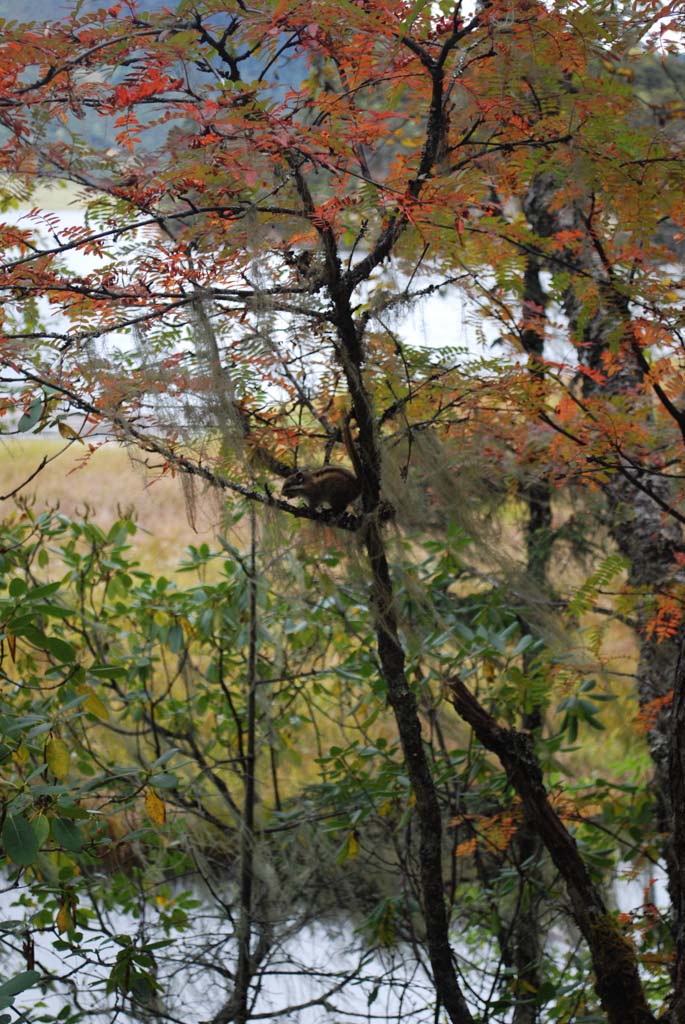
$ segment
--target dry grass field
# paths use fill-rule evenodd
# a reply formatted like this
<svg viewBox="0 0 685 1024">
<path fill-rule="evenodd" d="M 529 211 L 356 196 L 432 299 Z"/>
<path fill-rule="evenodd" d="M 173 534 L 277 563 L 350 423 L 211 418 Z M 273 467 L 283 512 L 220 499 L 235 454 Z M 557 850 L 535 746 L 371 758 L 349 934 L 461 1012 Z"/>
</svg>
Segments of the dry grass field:
<svg viewBox="0 0 685 1024">
<path fill-rule="evenodd" d="M 85 448 L 78 444 L 67 445 L 59 438 L 25 438 L 6 440 L 0 446 L 0 494 L 9 494 L 37 468 L 46 455 L 51 460 L 21 492 L 21 496 L 32 500 L 35 509 L 56 508 L 69 517 L 79 517 L 88 509 L 97 523 L 106 529 L 123 513 L 132 513 L 140 528 L 135 541 L 136 555 L 147 570 L 168 572 L 176 566 L 189 544 L 212 543 L 220 518 L 220 510 L 216 495 L 204 493 L 198 486 L 195 513 L 192 525 L 187 510 L 181 482 L 177 477 L 155 475 L 133 460 L 125 448 L 112 444 L 97 450 L 84 465 Z M 6 515 L 13 509 L 16 498 L 9 497 L 0 502 L 0 515 Z"/>
</svg>

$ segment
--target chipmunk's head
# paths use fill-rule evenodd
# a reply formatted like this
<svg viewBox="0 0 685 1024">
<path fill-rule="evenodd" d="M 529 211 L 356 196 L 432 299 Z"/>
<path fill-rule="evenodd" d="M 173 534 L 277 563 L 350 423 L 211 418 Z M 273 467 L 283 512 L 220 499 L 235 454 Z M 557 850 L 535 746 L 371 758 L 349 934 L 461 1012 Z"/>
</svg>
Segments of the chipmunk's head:
<svg viewBox="0 0 685 1024">
<path fill-rule="evenodd" d="M 310 483 L 310 475 L 303 471 L 296 471 L 287 477 L 283 484 L 281 492 L 284 497 L 295 497 L 307 493 L 307 488 Z"/>
</svg>

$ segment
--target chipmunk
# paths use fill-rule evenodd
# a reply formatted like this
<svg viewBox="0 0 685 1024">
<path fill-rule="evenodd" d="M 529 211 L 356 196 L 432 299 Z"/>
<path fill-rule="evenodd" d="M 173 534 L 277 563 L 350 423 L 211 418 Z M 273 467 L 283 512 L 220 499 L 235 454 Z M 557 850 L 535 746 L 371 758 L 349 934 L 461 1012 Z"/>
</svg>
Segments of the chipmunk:
<svg viewBox="0 0 685 1024">
<path fill-rule="evenodd" d="M 320 468 L 312 470 L 299 470 L 288 476 L 283 485 L 281 493 L 286 497 L 302 496 L 307 500 L 310 511 L 327 504 L 336 516 L 341 514 L 360 494 L 361 486 L 358 476 L 342 466 L 326 465 Z M 359 464 L 359 457 L 354 447 L 347 422 L 342 427 L 343 438 L 349 455 L 356 469 Z"/>
<path fill-rule="evenodd" d="M 311 512 L 321 505 L 328 504 L 335 515 L 341 514 L 347 506 L 359 496 L 361 488 L 359 481 L 353 473 L 343 467 L 327 465 L 318 469 L 297 471 L 289 476 L 284 482 L 281 493 L 286 497 L 294 497 L 301 496 L 306 498 Z"/>
</svg>

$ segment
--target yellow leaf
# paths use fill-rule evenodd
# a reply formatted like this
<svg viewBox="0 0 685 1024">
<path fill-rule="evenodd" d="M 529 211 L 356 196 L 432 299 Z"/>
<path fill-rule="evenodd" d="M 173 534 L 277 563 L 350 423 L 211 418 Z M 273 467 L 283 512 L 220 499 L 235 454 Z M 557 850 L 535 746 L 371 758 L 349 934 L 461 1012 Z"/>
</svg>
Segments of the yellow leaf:
<svg viewBox="0 0 685 1024">
<path fill-rule="evenodd" d="M 152 788 L 148 787 L 145 796 L 145 805 L 147 813 L 151 821 L 155 824 L 161 825 L 165 823 L 166 819 L 166 810 L 164 802 Z"/>
<path fill-rule="evenodd" d="M 191 637 L 195 637 L 195 632 L 194 628 L 188 619 L 182 616 L 177 619 L 179 625 L 183 628 L 184 634 Z"/>
<path fill-rule="evenodd" d="M 13 662 L 16 662 L 16 637 L 12 634 L 7 633 L 6 638 L 11 657 Z"/>
<path fill-rule="evenodd" d="M 82 444 L 84 443 L 78 432 L 67 423 L 61 420 L 58 424 L 58 431 L 62 437 L 68 440 L 76 440 Z"/>
<path fill-rule="evenodd" d="M 70 764 L 70 752 L 65 742 L 60 737 L 50 737 L 47 741 L 45 747 L 45 759 L 50 770 L 56 778 L 63 779 L 67 776 Z"/>
<path fill-rule="evenodd" d="M 59 933 L 62 934 L 74 928 L 74 921 L 70 906 L 66 901 L 60 907 L 56 919 L 56 925 Z"/>
<path fill-rule="evenodd" d="M 360 846 L 358 836 L 356 831 L 352 831 L 349 835 L 347 843 L 347 858 L 354 858 L 358 855 Z"/>
<path fill-rule="evenodd" d="M 27 747 L 22 744 L 14 751 L 13 758 L 16 763 L 20 765 L 25 765 L 28 761 L 30 757 L 30 753 Z"/>
<path fill-rule="evenodd" d="M 80 692 L 87 694 L 83 703 L 83 707 L 88 713 L 92 714 L 103 721 L 109 721 L 109 712 L 107 707 L 103 701 L 93 690 L 88 687 L 83 687 Z"/>
</svg>

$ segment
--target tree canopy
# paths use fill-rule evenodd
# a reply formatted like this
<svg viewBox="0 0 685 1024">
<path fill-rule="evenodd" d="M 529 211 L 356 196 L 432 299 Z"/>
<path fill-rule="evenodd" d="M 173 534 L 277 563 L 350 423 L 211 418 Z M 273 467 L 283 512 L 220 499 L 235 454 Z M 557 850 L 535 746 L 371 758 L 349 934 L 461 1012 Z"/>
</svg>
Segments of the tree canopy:
<svg viewBox="0 0 685 1024">
<path fill-rule="evenodd" d="M 113 525 L 36 508 L 19 493 L 39 482 L 46 455 L 6 492 L 1 548 L 2 843 L 6 859 L 6 1021 L 40 990 L 45 1020 L 79 1021 L 99 1012 L 138 1021 L 369 1020 L 681 1022 L 685 1020 L 685 664 L 679 656 L 683 632 L 683 230 L 683 14 L 680 3 L 494 0 L 475 5 L 387 0 L 182 0 L 176 7 L 118 2 L 105 9 L 77 3 L 58 20 L 3 23 L 0 38 L 1 417 L 7 435 L 51 434 L 81 453 L 82 474 L 101 446 L 123 444 L 152 477 L 179 476 L 192 522 L 199 506 L 215 502 L 217 535 L 180 556 L 169 578 L 137 561 L 135 515 L 127 509 Z M 421 342 L 406 329 L 409 314 L 439 295 L 463 330 Z M 642 879 L 643 901 L 619 913 L 614 889 L 618 877 Z M 337 951 L 323 964 L 318 956 L 324 928 Z M 45 209 L 46 184 L 66 211 Z"/>
</svg>

